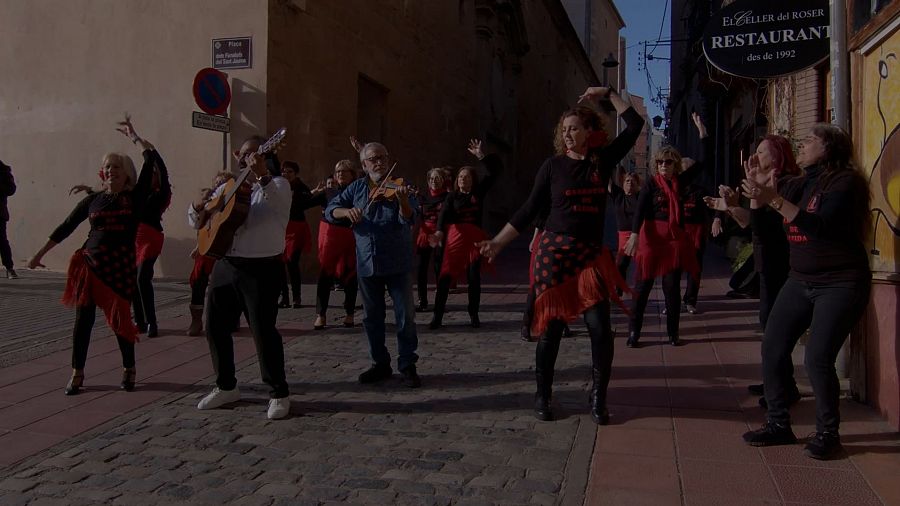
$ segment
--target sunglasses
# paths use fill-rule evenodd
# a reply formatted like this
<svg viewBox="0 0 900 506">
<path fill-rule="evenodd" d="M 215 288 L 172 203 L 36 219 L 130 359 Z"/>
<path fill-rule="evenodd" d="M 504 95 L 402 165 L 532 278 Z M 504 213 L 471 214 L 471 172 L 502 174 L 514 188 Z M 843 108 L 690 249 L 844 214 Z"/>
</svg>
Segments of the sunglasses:
<svg viewBox="0 0 900 506">
<path fill-rule="evenodd" d="M 674 159 L 659 159 L 661 160 L 656 160 L 657 165 L 672 165 L 676 162 L 675 161 Z"/>
</svg>

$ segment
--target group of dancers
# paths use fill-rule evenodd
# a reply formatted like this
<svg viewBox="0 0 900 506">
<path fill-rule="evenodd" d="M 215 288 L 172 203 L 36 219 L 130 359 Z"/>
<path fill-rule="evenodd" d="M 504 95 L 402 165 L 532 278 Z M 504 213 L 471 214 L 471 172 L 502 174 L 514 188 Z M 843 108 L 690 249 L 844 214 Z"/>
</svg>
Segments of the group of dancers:
<svg viewBox="0 0 900 506">
<path fill-rule="evenodd" d="M 465 166 L 452 179 L 443 168 L 429 170 L 426 190 L 419 192 L 392 174 L 396 166 L 384 144 L 354 142 L 364 174 L 359 178 L 350 159 L 337 162 L 332 178 L 310 189 L 298 179 L 299 165 L 258 153 L 263 137 L 251 137 L 233 155 L 246 171 L 249 213 L 224 257 L 214 261 L 197 254 L 192 275 L 191 335 L 206 333 L 216 377 L 215 388 L 199 402 L 198 409 L 212 409 L 241 399 L 235 376 L 232 334 L 243 313 L 255 340 L 262 379 L 270 388 L 269 419 L 285 418 L 291 412 L 282 338 L 276 327 L 278 308 L 289 306 L 288 280 L 296 307 L 300 305 L 299 259 L 312 245 L 304 210 L 322 207 L 317 243 L 320 263 L 314 329 L 325 328 L 329 294 L 336 281 L 344 287 L 345 326 L 352 326 L 357 293 L 362 299 L 371 366 L 358 376 L 362 384 L 381 382 L 393 376 L 392 357 L 385 344 L 386 292 L 393 302 L 397 340 L 397 365 L 403 385 L 419 388 L 415 311 L 427 309 L 427 277 L 433 268 L 437 283 L 430 329 L 442 327 L 449 289 L 456 278 L 468 282 L 470 326 L 479 327 L 480 273 L 484 259 L 492 262 L 515 237 L 540 223 L 532 242 L 527 337 L 536 336 L 534 415 L 541 420 L 553 420 L 552 388 L 556 361 L 567 324 L 582 314 L 591 344 L 590 417 L 601 426 L 611 421 L 606 399 L 615 348 L 609 306 L 617 302 L 629 315 L 628 347 L 639 347 L 644 313 L 655 278 L 662 277 L 668 342 L 678 346 L 682 272 L 690 276 L 684 307 L 695 308 L 702 250 L 707 234 L 700 217 L 707 206 L 751 226 L 765 288 L 760 314 L 765 333 L 762 349 L 766 425 L 743 436 L 750 445 L 793 443 L 788 408 L 798 395 L 789 353 L 801 334 L 810 329 L 806 365 L 816 398 L 817 434 L 806 446 L 808 456 L 830 459 L 839 449 L 838 383 L 834 367 L 837 351 L 866 307 L 871 276 L 863 243 L 868 224 L 868 187 L 854 165 L 852 143 L 844 130 L 828 125 L 816 126 L 800 147 L 799 168 L 785 139 L 767 136 L 745 166 L 746 178 L 739 189 L 720 187 L 718 197 L 706 197 L 691 183 L 707 165 L 708 135 L 699 114 L 692 117 L 704 147 L 697 160 L 685 159 L 675 147 L 663 147 L 654 156 L 656 172 L 642 184 L 637 175 L 618 173 L 619 162 L 631 150 L 645 122 L 612 87 L 590 87 L 578 101 L 609 100 L 626 126 L 616 138 L 607 140 L 599 113 L 582 105 L 562 113 L 553 138 L 556 152 L 538 169 L 530 196 L 498 234 L 490 239 L 483 230 L 484 202 L 503 167 L 497 155 L 485 155 L 478 139 L 467 146 L 481 167 Z M 72 256 L 64 300 L 77 308 L 71 378 L 65 392 L 74 395 L 83 385 L 87 350 L 97 305 L 102 309 L 119 342 L 124 366 L 122 388 L 132 390 L 135 383 L 134 343 L 140 331 L 157 331 L 151 296 L 136 295 L 160 251 L 159 217 L 171 197 L 165 165 L 153 145 L 140 137 L 127 117 L 118 130 L 143 148 L 144 163 L 139 176 L 129 156 L 114 152 L 103 157 L 102 190 L 88 194 L 28 264 L 37 268 L 43 255 L 88 219 L 92 226 L 86 243 Z M 223 173 L 188 206 L 188 222 L 202 228 L 213 212 L 206 204 L 223 193 L 230 173 Z M 617 216 L 619 241 L 615 257 L 603 244 L 604 218 L 610 196 Z M 633 289 L 624 279 L 631 257 L 636 268 Z M 418 298 L 414 304 L 412 283 L 418 277 Z M 749 210 L 741 208 L 739 194 L 749 199 Z M 136 324 L 128 304 L 134 299 Z"/>
</svg>

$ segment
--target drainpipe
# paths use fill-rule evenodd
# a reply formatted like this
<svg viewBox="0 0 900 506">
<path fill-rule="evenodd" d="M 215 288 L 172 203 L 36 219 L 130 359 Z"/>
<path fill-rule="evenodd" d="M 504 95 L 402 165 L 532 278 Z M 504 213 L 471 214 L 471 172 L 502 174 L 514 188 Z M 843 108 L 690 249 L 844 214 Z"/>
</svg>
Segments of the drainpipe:
<svg viewBox="0 0 900 506">
<path fill-rule="evenodd" d="M 847 48 L 847 39 L 846 0 L 830 0 L 830 58 L 832 102 L 834 114 L 833 124 L 849 131 L 850 121 L 850 108 L 849 97 L 850 93 L 849 78 L 849 56 Z"/>
</svg>

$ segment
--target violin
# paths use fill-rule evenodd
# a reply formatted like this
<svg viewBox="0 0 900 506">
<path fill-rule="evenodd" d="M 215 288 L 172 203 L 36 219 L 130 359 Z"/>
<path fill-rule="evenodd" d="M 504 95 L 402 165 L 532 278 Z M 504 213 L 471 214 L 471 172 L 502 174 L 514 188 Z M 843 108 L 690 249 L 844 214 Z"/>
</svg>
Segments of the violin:
<svg viewBox="0 0 900 506">
<path fill-rule="evenodd" d="M 407 186 L 404 182 L 404 178 L 397 178 L 393 179 L 387 178 L 370 191 L 369 198 L 370 201 L 392 201 L 396 198 L 397 190 Z"/>
</svg>

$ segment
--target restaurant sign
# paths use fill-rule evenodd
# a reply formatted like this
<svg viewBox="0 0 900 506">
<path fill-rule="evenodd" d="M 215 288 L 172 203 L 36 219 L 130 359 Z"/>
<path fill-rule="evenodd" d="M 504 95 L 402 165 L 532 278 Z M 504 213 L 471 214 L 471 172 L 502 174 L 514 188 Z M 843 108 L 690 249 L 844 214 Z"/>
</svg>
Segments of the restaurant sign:
<svg viewBox="0 0 900 506">
<path fill-rule="evenodd" d="M 830 43 L 829 0 L 736 0 L 712 15 L 703 36 L 703 49 L 708 60 L 716 67 L 726 73 L 749 78 L 771 78 L 790 74 L 812 67 L 828 57 Z"/>
</svg>

